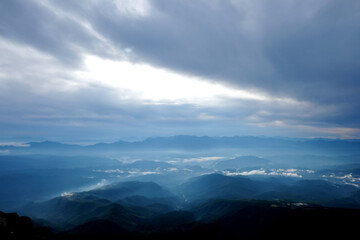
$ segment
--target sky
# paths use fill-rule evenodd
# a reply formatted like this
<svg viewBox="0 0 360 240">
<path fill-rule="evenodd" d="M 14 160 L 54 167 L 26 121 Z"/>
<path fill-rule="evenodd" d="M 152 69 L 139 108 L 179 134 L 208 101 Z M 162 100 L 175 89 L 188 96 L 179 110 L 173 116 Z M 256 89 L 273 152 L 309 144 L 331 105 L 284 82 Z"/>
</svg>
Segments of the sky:
<svg viewBox="0 0 360 240">
<path fill-rule="evenodd" d="M 151 136 L 191 135 L 202 136 L 272 136 L 311 138 L 360 138 L 360 0 L 271 0 L 92 0 L 84 1 L 62 0 L 1 0 L 0 8 L 0 141 L 40 140 L 45 139 L 66 142 L 89 142 L 142 139 Z"/>
</svg>

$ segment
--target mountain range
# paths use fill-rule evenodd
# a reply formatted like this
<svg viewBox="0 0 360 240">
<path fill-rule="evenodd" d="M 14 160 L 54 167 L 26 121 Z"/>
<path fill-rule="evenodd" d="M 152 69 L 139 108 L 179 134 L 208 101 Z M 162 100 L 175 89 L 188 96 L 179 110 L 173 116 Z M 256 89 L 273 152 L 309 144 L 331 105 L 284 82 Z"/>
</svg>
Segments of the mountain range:
<svg viewBox="0 0 360 240">
<path fill-rule="evenodd" d="M 282 181 L 275 178 L 269 181 L 254 180 L 244 177 L 230 177 L 217 174 L 211 174 L 194 178 L 179 186 L 172 192 L 152 182 L 123 182 L 115 183 L 89 191 L 71 193 L 42 202 L 28 204 L 18 209 L 19 214 L 29 216 L 35 221 L 36 225 L 43 225 L 49 227 L 53 231 L 42 230 L 41 234 L 48 233 L 43 239 L 81 239 L 88 238 L 92 239 L 115 238 L 130 239 L 138 238 L 147 239 L 164 239 L 171 238 L 175 239 L 207 237 L 213 239 L 262 239 L 266 237 L 275 237 L 279 239 L 302 239 L 309 236 L 318 238 L 331 237 L 348 237 L 355 233 L 360 215 L 360 210 L 353 208 L 339 208 L 335 206 L 325 206 L 320 204 L 330 204 L 332 199 L 359 197 L 359 190 L 350 186 L 335 185 L 322 181 L 296 181 L 286 190 Z M 0 234 L 9 234 L 6 213 L 0 220 L 7 224 L 0 224 Z M 261 197 L 261 193 L 270 193 L 275 194 L 277 199 L 273 197 Z M 284 189 L 279 196 L 278 188 Z M 38 230 L 30 230 L 37 234 Z M 310 196 L 309 190 L 314 195 Z"/>
<path fill-rule="evenodd" d="M 120 151 L 135 151 L 140 149 L 153 151 L 159 149 L 176 150 L 185 150 L 224 149 L 250 149 L 254 148 L 271 149 L 287 149 L 287 151 L 304 151 L 335 152 L 360 153 L 360 141 L 354 140 L 330 139 L 302 139 L 259 137 L 246 136 L 224 137 L 202 137 L 179 135 L 171 137 L 161 137 L 149 138 L 142 141 L 133 142 L 119 141 L 112 143 L 99 143 L 92 145 L 84 146 L 47 141 L 41 142 L 30 142 L 25 145 L 29 147 L 4 146 L 0 146 L 0 150 L 4 151 L 25 153 L 29 153 L 68 152 L 99 151 L 103 152 Z"/>
<path fill-rule="evenodd" d="M 313 233 L 319 238 L 334 236 L 342 237 L 341 231 L 353 232 L 354 224 L 358 222 L 360 205 L 360 190 L 359 140 L 297 139 L 254 137 L 209 137 L 176 136 L 152 138 L 136 142 L 101 143 L 85 146 L 49 142 L 29 143 L 20 147 L 0 146 L 0 207 L 2 211 L 15 212 L 22 216 L 28 216 L 27 224 L 15 224 L 18 233 L 24 227 L 29 236 L 38 236 L 42 239 L 152 239 L 197 239 L 206 237 L 212 239 L 255 239 L 273 236 L 284 239 Z M 20 216 L 4 214 L 0 218 L 0 235 L 8 237 L 15 228 L 10 227 Z M 38 226 L 45 226 L 44 231 L 39 230 Z M 328 225 L 333 229 L 324 232 Z M 292 232 L 302 232 L 293 237 Z"/>
</svg>

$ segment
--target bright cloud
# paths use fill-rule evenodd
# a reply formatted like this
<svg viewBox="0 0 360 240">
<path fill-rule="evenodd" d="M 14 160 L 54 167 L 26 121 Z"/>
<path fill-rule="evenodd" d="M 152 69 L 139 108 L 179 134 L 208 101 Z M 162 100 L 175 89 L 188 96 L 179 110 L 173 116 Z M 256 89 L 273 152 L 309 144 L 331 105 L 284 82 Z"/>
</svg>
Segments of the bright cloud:
<svg viewBox="0 0 360 240">
<path fill-rule="evenodd" d="M 345 184 L 352 185 L 356 187 L 360 187 L 360 178 L 358 177 L 354 177 L 352 173 L 350 173 L 343 175 L 339 176 L 334 173 L 333 173 L 329 175 L 322 175 L 323 178 L 330 178 L 342 180 L 343 183 Z"/>
<path fill-rule="evenodd" d="M 135 171 L 128 171 L 128 172 L 129 175 L 127 177 L 144 176 L 147 175 L 154 175 L 161 174 L 160 172 L 152 171 L 145 171 L 135 170 L 137 171 L 133 170 Z"/>
<path fill-rule="evenodd" d="M 60 195 L 62 197 L 70 197 L 74 195 L 74 193 L 70 192 L 65 192 Z"/>
<path fill-rule="evenodd" d="M 146 101 L 153 104 L 187 104 L 210 105 L 217 105 L 224 98 L 244 99 L 249 100 L 265 101 L 269 98 L 258 93 L 230 88 L 210 80 L 194 76 L 180 74 L 163 68 L 155 67 L 145 63 L 134 63 L 127 61 L 120 61 L 108 60 L 93 56 L 85 56 L 84 60 L 85 66 L 85 70 L 77 72 L 77 76 L 85 81 L 90 81 L 93 83 L 100 84 L 119 90 L 119 98 Z"/>
<path fill-rule="evenodd" d="M 116 10 L 122 15 L 126 15 L 134 17 L 145 17 L 149 15 L 151 11 L 151 6 L 148 1 L 149 0 L 113 0 L 114 3 L 116 7 Z"/>
<path fill-rule="evenodd" d="M 229 176 L 240 176 L 238 175 L 247 176 L 255 175 L 274 176 L 280 176 L 291 177 L 302 178 L 303 176 L 299 174 L 298 175 L 298 171 L 302 171 L 303 170 L 291 169 L 273 169 L 270 171 L 268 171 L 264 169 L 258 169 L 256 170 L 247 171 L 239 172 L 222 171 L 223 174 Z"/>
<path fill-rule="evenodd" d="M 261 169 L 259 170 L 254 170 L 241 172 L 237 172 L 223 171 L 223 175 L 224 174 L 228 176 L 237 176 L 241 175 L 245 176 L 256 175 L 267 175 L 265 170 Z"/>
</svg>

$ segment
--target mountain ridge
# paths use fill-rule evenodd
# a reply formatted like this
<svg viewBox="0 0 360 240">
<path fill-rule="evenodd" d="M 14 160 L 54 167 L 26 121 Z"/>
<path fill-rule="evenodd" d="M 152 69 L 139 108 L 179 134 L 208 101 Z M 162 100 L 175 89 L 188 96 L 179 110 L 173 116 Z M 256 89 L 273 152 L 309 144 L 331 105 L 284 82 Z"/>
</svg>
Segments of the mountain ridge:
<svg viewBox="0 0 360 240">
<path fill-rule="evenodd" d="M 69 144 L 51 141 L 33 142 L 29 142 L 26 147 L 22 146 L 0 146 L 0 150 L 4 151 L 5 154 L 8 150 L 8 154 L 19 153 L 50 152 L 58 151 L 59 152 L 67 152 L 72 153 L 89 151 L 94 152 L 98 151 L 103 152 L 131 151 L 140 150 L 148 151 L 151 150 L 186 150 L 223 149 L 239 149 L 243 148 L 254 149 L 258 148 L 269 149 L 286 149 L 289 151 L 296 151 L 300 149 L 325 151 L 335 151 L 356 153 L 360 153 L 360 140 L 334 139 L 310 139 L 265 137 L 249 136 L 216 137 L 202 136 L 202 137 L 187 135 L 177 135 L 168 137 L 156 137 L 148 138 L 142 141 L 130 142 L 120 140 L 112 143 L 99 143 L 83 146 L 84 145 Z"/>
</svg>

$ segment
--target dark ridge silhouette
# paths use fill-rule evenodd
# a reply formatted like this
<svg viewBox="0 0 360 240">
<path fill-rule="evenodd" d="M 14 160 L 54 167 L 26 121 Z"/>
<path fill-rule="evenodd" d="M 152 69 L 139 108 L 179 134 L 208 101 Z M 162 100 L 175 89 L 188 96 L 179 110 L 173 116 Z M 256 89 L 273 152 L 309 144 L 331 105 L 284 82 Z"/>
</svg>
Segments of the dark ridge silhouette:
<svg viewBox="0 0 360 240">
<path fill-rule="evenodd" d="M 115 204 L 108 208 L 105 214 L 76 225 L 65 231 L 53 234 L 46 228 L 34 227 L 29 217 L 20 217 L 16 214 L 7 214 L 0 212 L 0 239 L 85 239 L 197 239 L 205 237 L 211 239 L 262 239 L 266 238 L 283 239 L 346 239 L 356 236 L 360 217 L 360 210 L 353 209 L 329 208 L 308 204 L 302 204 L 298 202 L 276 201 L 245 201 L 223 200 L 218 199 L 200 203 L 189 208 L 185 211 L 174 211 L 157 215 L 147 215 L 145 208 L 130 211 L 120 207 Z"/>
<path fill-rule="evenodd" d="M 29 217 L 23 216 L 20 217 L 17 213 L 5 213 L 0 211 L 0 239 L 5 240 L 16 239 L 17 240 L 23 239 L 46 240 L 53 239 L 53 235 L 49 229 L 44 227 L 35 227 L 32 220 Z"/>
</svg>

